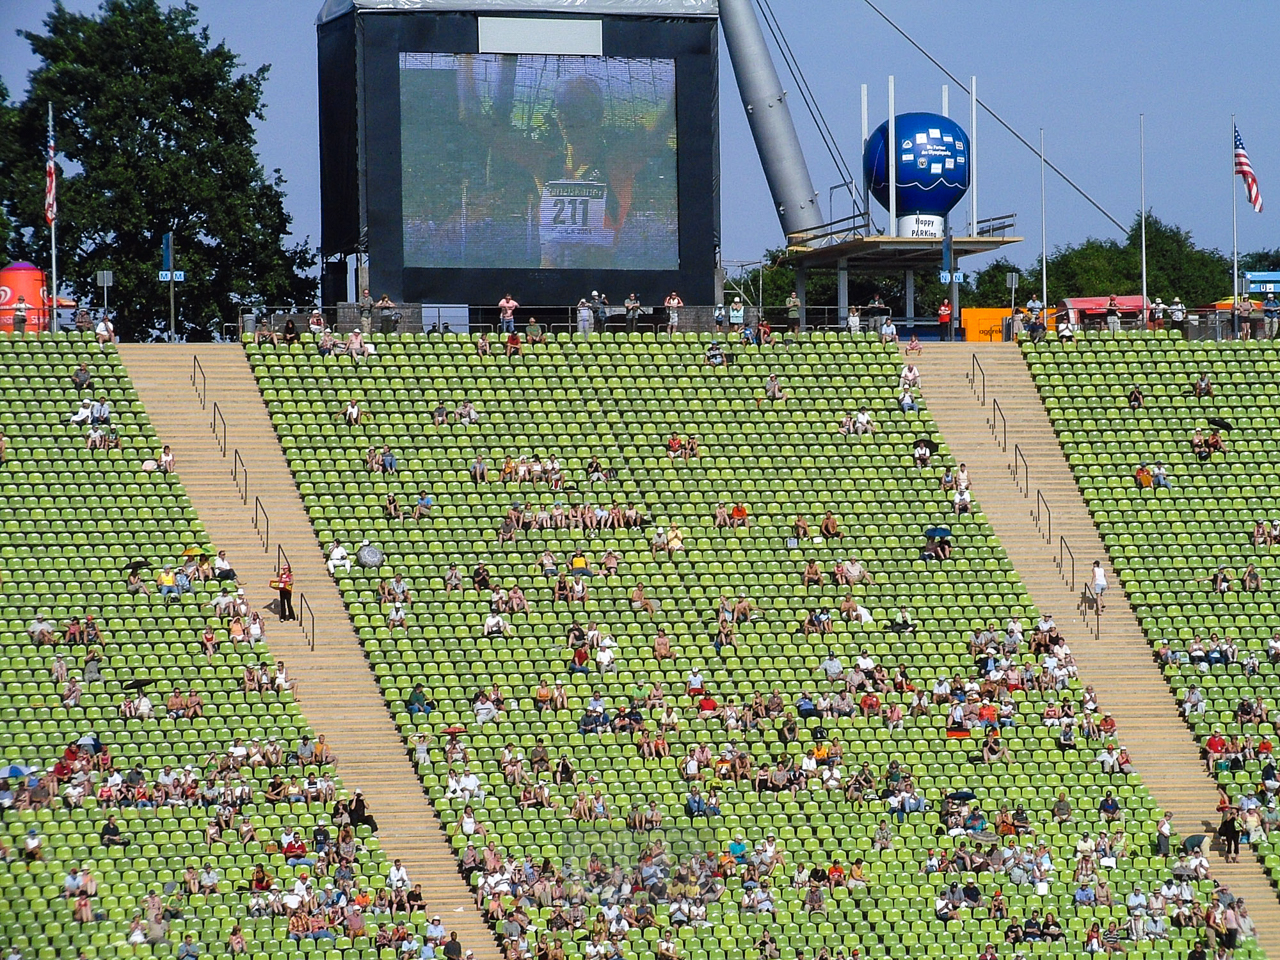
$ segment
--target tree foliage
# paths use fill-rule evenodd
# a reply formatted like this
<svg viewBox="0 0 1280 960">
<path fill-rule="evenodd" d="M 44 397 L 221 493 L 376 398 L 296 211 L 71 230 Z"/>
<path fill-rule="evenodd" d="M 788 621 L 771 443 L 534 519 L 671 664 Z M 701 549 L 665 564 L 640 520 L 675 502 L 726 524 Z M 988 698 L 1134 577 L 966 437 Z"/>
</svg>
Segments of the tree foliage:
<svg viewBox="0 0 1280 960">
<path fill-rule="evenodd" d="M 114 270 L 112 302 L 121 336 L 146 336 L 148 329 L 168 323 L 168 289 L 157 281 L 163 233 L 172 231 L 185 282 L 178 286 L 178 312 L 189 336 L 206 336 L 246 303 L 299 304 L 313 301 L 316 283 L 304 275 L 316 262 L 305 241 L 289 245 L 291 216 L 285 211 L 281 171 L 265 172 L 257 159 L 254 121 L 263 119 L 262 90 L 269 66 L 246 72 L 224 43 L 213 44 L 192 3 L 162 9 L 156 0 L 106 0 L 94 16 L 71 13 L 58 1 L 44 21 L 44 32 L 23 32 L 39 60 L 24 101 L 13 110 L 10 146 L 0 151 L 0 207 L 18 228 L 7 233 L 9 255 L 47 262 L 48 232 L 43 215 L 46 103 L 53 103 L 60 163 L 58 232 L 61 278 L 77 296 L 92 295 L 95 270 Z"/>
</svg>

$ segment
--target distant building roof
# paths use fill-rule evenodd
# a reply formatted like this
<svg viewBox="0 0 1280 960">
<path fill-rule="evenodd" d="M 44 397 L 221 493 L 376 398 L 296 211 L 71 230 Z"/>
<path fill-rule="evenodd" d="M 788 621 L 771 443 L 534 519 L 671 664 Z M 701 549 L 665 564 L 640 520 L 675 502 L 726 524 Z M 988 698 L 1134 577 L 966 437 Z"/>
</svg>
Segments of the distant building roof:
<svg viewBox="0 0 1280 960">
<path fill-rule="evenodd" d="M 317 24 L 322 24 L 342 16 L 353 10 L 364 12 L 461 11 L 473 11 L 485 13 L 545 13 L 552 12 L 603 15 L 713 17 L 718 15 L 718 0 L 326 0 L 316 18 Z"/>
</svg>

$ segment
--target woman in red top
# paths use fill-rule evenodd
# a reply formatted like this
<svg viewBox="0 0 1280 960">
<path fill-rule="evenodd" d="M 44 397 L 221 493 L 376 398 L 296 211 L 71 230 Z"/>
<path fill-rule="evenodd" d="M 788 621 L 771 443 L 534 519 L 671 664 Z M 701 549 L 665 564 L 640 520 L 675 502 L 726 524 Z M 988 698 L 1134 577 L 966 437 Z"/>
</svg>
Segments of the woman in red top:
<svg viewBox="0 0 1280 960">
<path fill-rule="evenodd" d="M 280 621 L 296 619 L 292 602 L 293 584 L 293 578 L 289 564 L 285 564 L 281 569 L 278 576 L 279 614 Z"/>
</svg>

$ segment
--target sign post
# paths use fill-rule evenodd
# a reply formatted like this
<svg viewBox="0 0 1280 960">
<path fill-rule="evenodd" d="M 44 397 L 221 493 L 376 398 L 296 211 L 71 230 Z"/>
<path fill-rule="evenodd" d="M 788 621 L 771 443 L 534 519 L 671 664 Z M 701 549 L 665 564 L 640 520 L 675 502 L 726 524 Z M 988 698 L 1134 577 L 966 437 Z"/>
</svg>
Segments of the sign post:
<svg viewBox="0 0 1280 960">
<path fill-rule="evenodd" d="M 176 319 L 174 279 L 174 245 L 172 232 L 168 232 L 163 235 L 162 243 L 163 263 L 161 281 L 167 280 L 169 285 L 170 317 L 170 332 L 171 338 L 176 338 Z"/>
<path fill-rule="evenodd" d="M 1016 292 L 1018 284 L 1019 274 L 1014 271 L 1006 272 L 1006 283 L 1007 287 L 1010 291 L 1011 301 L 1011 320 L 1016 312 Z"/>
<path fill-rule="evenodd" d="M 114 279 L 113 272 L 108 270 L 101 270 L 96 272 L 95 277 L 95 281 L 96 285 L 102 287 L 103 293 L 103 318 L 106 319 L 108 310 L 108 288 L 114 285 Z"/>
</svg>

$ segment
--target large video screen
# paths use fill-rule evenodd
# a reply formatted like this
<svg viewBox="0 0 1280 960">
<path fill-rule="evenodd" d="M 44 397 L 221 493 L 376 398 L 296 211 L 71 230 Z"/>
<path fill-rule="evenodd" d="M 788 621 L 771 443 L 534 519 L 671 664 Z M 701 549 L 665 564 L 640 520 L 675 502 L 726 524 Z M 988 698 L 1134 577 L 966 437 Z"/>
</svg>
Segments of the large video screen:
<svg viewBox="0 0 1280 960">
<path fill-rule="evenodd" d="M 502 268 L 672 270 L 679 269 L 675 60 L 588 56 L 401 53 L 399 65 L 404 268 Z"/>
</svg>

